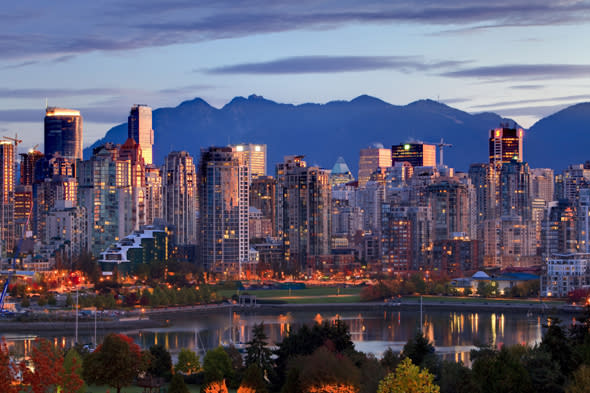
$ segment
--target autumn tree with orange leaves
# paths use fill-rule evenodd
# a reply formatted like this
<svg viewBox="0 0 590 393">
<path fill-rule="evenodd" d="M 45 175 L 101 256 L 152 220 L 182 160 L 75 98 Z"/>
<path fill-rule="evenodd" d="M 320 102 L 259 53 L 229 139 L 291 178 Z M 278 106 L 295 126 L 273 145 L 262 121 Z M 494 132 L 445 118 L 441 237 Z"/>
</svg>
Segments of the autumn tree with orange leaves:
<svg viewBox="0 0 590 393">
<path fill-rule="evenodd" d="M 65 368 L 63 355 L 60 349 L 52 345 L 48 340 L 39 338 L 35 340 L 32 352 L 32 368 L 27 367 L 23 362 L 19 367 L 22 374 L 22 384 L 29 387 L 33 393 L 75 392 L 79 391 L 84 383 L 78 374 L 77 370 L 81 365 L 74 362 L 71 367 Z"/>
<path fill-rule="evenodd" d="M 14 383 L 17 377 L 18 371 L 18 367 L 11 361 L 10 354 L 5 341 L 4 342 L 4 338 L 0 344 L 0 391 L 8 393 L 17 393 L 18 390 Z"/>
</svg>

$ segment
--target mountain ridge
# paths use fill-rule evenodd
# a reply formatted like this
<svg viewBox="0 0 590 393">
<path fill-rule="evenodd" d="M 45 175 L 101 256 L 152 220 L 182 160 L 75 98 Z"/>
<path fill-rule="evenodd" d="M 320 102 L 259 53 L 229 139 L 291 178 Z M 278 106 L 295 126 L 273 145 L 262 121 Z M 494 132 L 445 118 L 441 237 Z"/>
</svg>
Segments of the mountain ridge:
<svg viewBox="0 0 590 393">
<path fill-rule="evenodd" d="M 267 171 L 271 176 L 274 172 L 274 166 L 285 155 L 298 154 L 305 155 L 308 162 L 331 168 L 338 157 L 342 156 L 355 175 L 357 170 L 359 150 L 380 141 L 386 147 L 411 140 L 421 140 L 428 143 L 434 143 L 444 138 L 445 142 L 453 144 L 452 148 L 445 150 L 445 164 L 466 172 L 470 163 L 487 161 L 489 130 L 505 123 L 516 124 L 512 119 L 502 117 L 492 112 L 472 114 L 430 99 L 418 100 L 403 106 L 390 104 L 378 98 L 367 95 L 361 95 L 349 101 L 337 100 L 322 104 L 312 103 L 293 104 L 276 102 L 255 94 L 246 97 L 238 96 L 220 108 L 215 108 L 199 97 L 181 102 L 177 107 L 158 108 L 153 111 L 153 127 L 155 131 L 154 155 L 156 164 L 160 164 L 167 153 L 173 150 L 187 150 L 197 161 L 202 147 L 232 143 L 266 143 L 268 147 Z M 86 149 L 84 155 L 89 158 L 93 148 L 106 142 L 123 143 L 127 137 L 126 122 L 109 129 L 105 136 Z M 525 160 L 529 154 L 529 141 L 533 147 L 538 139 L 546 134 L 545 126 L 536 126 L 548 117 L 535 124 L 525 136 Z M 530 156 L 537 165 L 542 161 L 543 155 L 533 151 Z M 583 108 L 581 116 L 590 121 L 590 109 Z M 547 163 L 542 167 L 551 167 L 552 163 Z"/>
</svg>

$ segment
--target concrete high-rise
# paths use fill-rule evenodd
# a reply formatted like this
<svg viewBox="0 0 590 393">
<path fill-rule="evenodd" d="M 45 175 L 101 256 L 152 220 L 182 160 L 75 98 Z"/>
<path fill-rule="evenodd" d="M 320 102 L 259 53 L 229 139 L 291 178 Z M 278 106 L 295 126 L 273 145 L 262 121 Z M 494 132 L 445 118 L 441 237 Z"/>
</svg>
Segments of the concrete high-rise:
<svg viewBox="0 0 590 393">
<path fill-rule="evenodd" d="M 432 167 L 436 167 L 436 146 L 431 144 L 419 143 L 406 143 L 392 146 L 392 165 L 399 163 L 408 162 L 414 167 L 421 166 Z"/>
<path fill-rule="evenodd" d="M 242 159 L 241 155 L 243 151 L 237 146 L 211 147 L 201 150 L 201 158 L 199 163 L 198 180 L 200 217 L 199 240 L 201 251 L 201 257 L 205 270 L 239 277 L 249 260 L 249 166 Z"/>
<path fill-rule="evenodd" d="M 44 119 L 44 143 L 45 155 L 50 158 L 58 154 L 73 161 L 82 160 L 83 156 L 83 119 L 78 110 L 52 107 L 46 108 L 46 115 Z"/>
<path fill-rule="evenodd" d="M 15 243 L 14 203 L 15 175 L 15 146 L 9 141 L 0 140 L 0 255 L 4 257 L 13 250 Z"/>
<path fill-rule="evenodd" d="M 153 161 L 154 130 L 152 128 L 152 110 L 149 106 L 143 105 L 133 105 L 128 118 L 128 137 L 134 140 L 140 147 L 142 156 L 146 165 L 151 165 Z"/>
<path fill-rule="evenodd" d="M 308 256 L 315 256 L 326 255 L 330 253 L 331 230 L 330 226 L 331 202 L 331 191 L 329 183 L 329 171 L 314 166 L 308 168 L 302 156 L 286 156 L 283 163 L 279 163 L 276 168 L 277 190 L 277 228 L 279 236 L 283 239 L 287 270 L 299 271 L 306 266 Z"/>
<path fill-rule="evenodd" d="M 489 162 L 498 168 L 503 164 L 508 163 L 514 160 L 521 162 L 523 161 L 523 130 L 521 129 L 503 127 L 502 128 L 492 129 L 490 132 L 489 145 Z"/>
<path fill-rule="evenodd" d="M 196 244 L 196 213 L 197 191 L 197 176 L 193 158 L 187 151 L 175 151 L 168 154 L 164 161 L 162 173 L 163 217 L 167 224 L 174 232 L 176 244 L 183 245 L 192 245 Z"/>
<path fill-rule="evenodd" d="M 371 177 L 374 171 L 380 168 L 388 168 L 392 166 L 391 150 L 383 148 L 383 144 L 374 144 L 372 147 L 360 150 L 358 177 L 358 183 L 359 187 L 364 187 Z"/>
</svg>

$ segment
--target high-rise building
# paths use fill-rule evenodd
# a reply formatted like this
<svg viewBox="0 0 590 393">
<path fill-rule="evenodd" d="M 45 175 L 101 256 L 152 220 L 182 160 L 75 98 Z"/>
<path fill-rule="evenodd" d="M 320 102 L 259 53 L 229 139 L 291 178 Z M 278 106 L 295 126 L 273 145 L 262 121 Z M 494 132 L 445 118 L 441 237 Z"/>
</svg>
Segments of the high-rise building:
<svg viewBox="0 0 590 393">
<path fill-rule="evenodd" d="M 271 176 L 263 176 L 252 180 L 250 187 L 250 206 L 259 209 L 263 217 L 270 219 L 272 224 L 272 232 L 274 236 L 276 225 L 276 180 Z"/>
<path fill-rule="evenodd" d="M 436 146 L 431 144 L 419 143 L 403 143 L 405 144 L 393 145 L 392 148 L 392 166 L 397 163 L 408 162 L 414 167 L 421 166 L 432 167 L 436 166 Z"/>
<path fill-rule="evenodd" d="M 131 213 L 133 230 L 139 230 L 140 227 L 147 224 L 146 219 L 146 170 L 140 146 L 130 137 L 119 149 L 119 160 L 124 161 L 128 161 L 130 165 L 130 178 L 132 198 L 131 205 Z"/>
<path fill-rule="evenodd" d="M 385 149 L 382 144 L 378 143 L 369 148 L 361 149 L 360 153 L 358 175 L 358 183 L 359 187 L 364 187 L 369 180 L 374 171 L 380 168 L 388 168 L 392 166 L 391 151 L 390 149 Z"/>
<path fill-rule="evenodd" d="M 566 169 L 564 170 L 561 178 L 562 182 L 560 189 L 560 192 L 556 192 L 557 196 L 556 200 L 562 199 L 566 199 L 575 204 L 578 198 L 580 190 L 586 188 L 590 188 L 590 163 L 582 164 L 571 165 Z"/>
<path fill-rule="evenodd" d="M 205 270 L 215 272 L 241 276 L 242 269 L 249 261 L 249 204 L 248 167 L 241 157 L 242 150 L 237 147 L 210 147 L 202 150 L 198 173 L 200 221 L 199 236 L 202 258 Z"/>
<path fill-rule="evenodd" d="M 341 184 L 345 184 L 354 181 L 354 178 L 350 170 L 343 157 L 339 157 L 333 167 L 330 173 L 330 184 L 332 185 Z"/>
<path fill-rule="evenodd" d="M 35 178 L 35 167 L 37 162 L 43 157 L 43 153 L 35 150 L 28 151 L 30 152 L 20 154 L 21 158 L 20 169 L 20 185 L 33 185 Z"/>
<path fill-rule="evenodd" d="M 57 201 L 49 211 L 46 217 L 46 226 L 44 244 L 53 244 L 53 247 L 61 249 L 62 256 L 71 261 L 88 250 L 87 239 L 87 218 L 85 209 L 74 204 L 70 201 L 66 200 Z"/>
<path fill-rule="evenodd" d="M 555 200 L 554 195 L 554 173 L 553 169 L 545 168 L 536 168 L 531 170 L 531 199 L 541 199 L 547 202 Z"/>
<path fill-rule="evenodd" d="M 299 271 L 307 264 L 307 256 L 313 256 L 326 255 L 330 253 L 331 230 L 330 228 L 331 194 L 329 182 L 329 171 L 314 166 L 308 168 L 302 156 L 286 156 L 283 163 L 279 163 L 276 168 L 277 188 L 277 234 L 282 237 L 285 251 L 285 260 L 288 270 Z"/>
<path fill-rule="evenodd" d="M 500 171 L 499 180 L 499 188 L 500 216 L 521 216 L 523 220 L 531 220 L 531 214 L 530 171 L 527 163 L 519 162 L 514 160 L 503 164 Z"/>
<path fill-rule="evenodd" d="M 503 164 L 508 163 L 513 160 L 520 162 L 523 162 L 523 130 L 521 129 L 502 127 L 503 128 L 492 129 L 490 132 L 489 147 L 489 162 L 498 168 Z"/>
<path fill-rule="evenodd" d="M 24 185 L 20 184 L 15 187 L 14 210 L 15 232 L 17 237 L 21 236 L 32 230 L 33 224 L 32 210 L 33 208 L 33 187 L 30 185 Z"/>
<path fill-rule="evenodd" d="M 15 243 L 14 203 L 15 175 L 15 146 L 9 141 L 0 140 L 0 255 L 4 256 L 13 251 Z"/>
<path fill-rule="evenodd" d="M 88 220 L 87 226 L 88 232 L 88 246 L 95 256 L 103 251 L 112 243 L 122 238 L 133 231 L 133 218 L 131 176 L 131 161 L 119 159 L 119 146 L 108 143 L 93 150 L 93 156 L 88 160 L 79 163 L 77 175 L 79 186 L 79 205 L 86 209 Z"/>
<path fill-rule="evenodd" d="M 162 174 L 163 217 L 168 226 L 173 230 L 176 244 L 183 245 L 192 245 L 196 244 L 196 213 L 197 191 L 197 175 L 193 158 L 187 151 L 175 151 L 168 154 L 165 159 Z"/>
<path fill-rule="evenodd" d="M 44 140 L 45 156 L 52 157 L 58 154 L 73 161 L 82 160 L 83 156 L 83 121 L 79 111 L 64 108 L 48 107 L 46 110 L 46 115 L 44 121 Z"/>
<path fill-rule="evenodd" d="M 496 205 L 497 201 L 496 188 L 496 171 L 494 166 L 490 164 L 480 163 L 475 163 L 470 165 L 469 171 L 468 173 L 475 190 L 476 198 L 475 208 L 476 222 L 478 226 L 484 221 L 486 220 L 495 218 Z M 480 234 L 478 234 L 477 238 L 481 238 Z"/>
<path fill-rule="evenodd" d="M 146 225 L 152 225 L 156 219 L 159 219 L 163 217 L 162 195 L 162 178 L 160 169 L 153 166 L 146 166 L 145 172 L 146 192 L 145 200 L 146 220 Z"/>
<path fill-rule="evenodd" d="M 128 118 L 128 137 L 134 140 L 140 147 L 142 156 L 146 165 L 151 165 L 153 161 L 154 130 L 152 128 L 152 110 L 149 106 L 143 105 L 133 105 Z"/>
<path fill-rule="evenodd" d="M 470 226 L 469 196 L 467 186 L 453 178 L 440 178 L 426 188 L 426 193 L 432 209 L 432 216 L 434 228 L 433 236 L 433 240 L 437 240 L 450 239 L 452 234 L 458 232 L 470 233 Z"/>
<path fill-rule="evenodd" d="M 236 153 L 240 156 L 243 161 L 243 164 L 247 166 L 249 171 L 249 179 L 255 179 L 261 176 L 266 176 L 266 170 L 267 166 L 266 162 L 267 154 L 267 146 L 264 144 L 240 144 L 236 145 L 230 145 L 229 147 L 233 148 Z"/>
</svg>

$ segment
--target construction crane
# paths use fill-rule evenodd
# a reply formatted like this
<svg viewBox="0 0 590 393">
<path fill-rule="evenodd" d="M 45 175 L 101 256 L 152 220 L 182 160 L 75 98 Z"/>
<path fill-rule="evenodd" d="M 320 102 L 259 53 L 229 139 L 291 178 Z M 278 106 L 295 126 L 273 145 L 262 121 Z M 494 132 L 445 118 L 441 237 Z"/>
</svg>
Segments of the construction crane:
<svg viewBox="0 0 590 393">
<path fill-rule="evenodd" d="M 443 167 L 442 166 L 444 165 L 443 156 L 443 148 L 446 147 L 450 147 L 454 146 L 452 144 L 444 143 L 444 141 L 442 137 L 440 141 L 441 142 L 435 144 L 439 149 L 439 166 Z"/>
<path fill-rule="evenodd" d="M 23 142 L 21 139 L 18 139 L 18 135 L 19 134 L 15 133 L 15 137 L 14 138 L 12 137 L 4 136 L 4 138 L 8 140 L 13 141 L 13 142 L 15 146 L 15 152 L 18 145 Z"/>
</svg>

